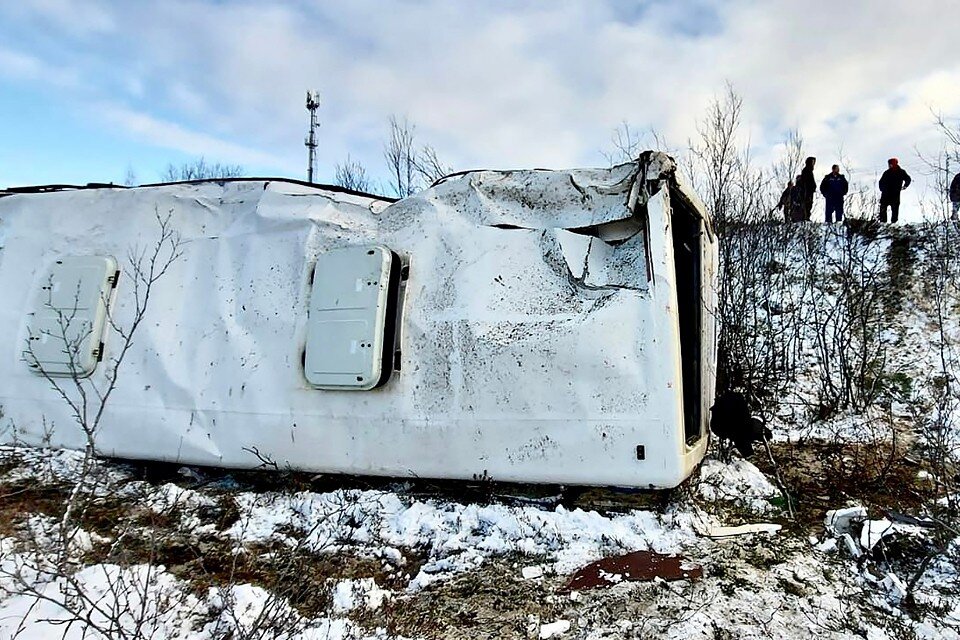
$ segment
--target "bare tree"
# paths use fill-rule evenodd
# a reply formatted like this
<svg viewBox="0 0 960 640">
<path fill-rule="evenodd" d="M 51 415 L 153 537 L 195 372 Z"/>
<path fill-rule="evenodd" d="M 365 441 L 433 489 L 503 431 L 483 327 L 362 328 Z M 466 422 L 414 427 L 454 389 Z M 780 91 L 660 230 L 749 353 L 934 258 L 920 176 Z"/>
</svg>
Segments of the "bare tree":
<svg viewBox="0 0 960 640">
<path fill-rule="evenodd" d="M 390 187 L 396 196 L 401 198 L 409 196 L 418 190 L 417 179 L 416 156 L 414 144 L 415 126 L 409 123 L 407 119 L 400 120 L 395 116 L 391 116 L 389 120 L 390 131 L 388 140 L 384 149 L 384 155 L 390 175 Z"/>
<path fill-rule="evenodd" d="M 960 119 L 951 119 L 938 112 L 933 112 L 933 124 L 941 136 L 941 145 L 939 150 L 933 154 L 923 152 L 918 149 L 914 150 L 923 167 L 922 172 L 931 179 L 942 207 L 928 207 L 937 213 L 937 218 L 944 218 L 949 217 L 951 210 L 942 196 L 948 193 L 950 184 L 953 176 L 960 172 Z"/>
<path fill-rule="evenodd" d="M 783 150 L 773 167 L 773 177 L 778 187 L 783 187 L 799 173 L 803 159 L 803 137 L 798 128 L 788 131 L 783 143 Z"/>
<path fill-rule="evenodd" d="M 357 191 L 366 192 L 370 191 L 370 181 L 365 168 L 360 162 L 355 160 L 348 154 L 346 160 L 341 164 L 336 164 L 335 175 L 335 184 L 345 188 Z"/>
<path fill-rule="evenodd" d="M 138 183 L 138 179 L 132 165 L 128 165 L 125 175 L 123 183 L 125 186 L 130 187 L 136 186 Z"/>
<path fill-rule="evenodd" d="M 607 150 L 601 150 L 601 154 L 611 167 L 622 163 L 636 160 L 642 152 L 648 148 L 669 153 L 672 152 L 664 137 L 656 130 L 651 128 L 645 132 L 641 132 L 636 129 L 627 121 L 623 120 L 612 132 L 610 141 L 611 147 Z"/>
<path fill-rule="evenodd" d="M 245 172 L 242 166 L 234 164 L 224 164 L 219 162 L 209 163 L 202 156 L 196 160 L 184 163 L 178 166 L 170 163 L 161 175 L 162 181 L 169 182 L 240 177 Z"/>
<path fill-rule="evenodd" d="M 415 137 L 416 128 L 405 116 L 402 120 L 394 115 L 389 118 L 390 132 L 389 137 L 384 149 L 384 155 L 390 177 L 389 185 L 395 196 L 402 198 L 413 194 L 452 172 L 452 169 L 440 160 L 434 146 L 424 145 L 418 149 Z"/>
<path fill-rule="evenodd" d="M 452 172 L 451 168 L 443 163 L 438 157 L 437 153 L 433 147 L 425 144 L 415 158 L 415 166 L 417 171 L 425 186 L 428 186 Z"/>
</svg>

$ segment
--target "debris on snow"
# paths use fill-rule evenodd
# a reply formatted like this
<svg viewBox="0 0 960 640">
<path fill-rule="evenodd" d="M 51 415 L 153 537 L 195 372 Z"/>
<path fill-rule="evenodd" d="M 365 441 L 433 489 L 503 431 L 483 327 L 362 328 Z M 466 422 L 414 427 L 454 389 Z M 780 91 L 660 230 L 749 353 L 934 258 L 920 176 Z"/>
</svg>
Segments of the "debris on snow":
<svg viewBox="0 0 960 640">
<path fill-rule="evenodd" d="M 542 567 L 538 566 L 529 566 L 523 568 L 521 572 L 523 578 L 527 580 L 538 579 L 544 575 L 544 571 Z"/>
<path fill-rule="evenodd" d="M 841 536 L 846 552 L 854 559 L 860 558 L 863 554 L 863 551 L 859 544 L 857 543 L 849 533 L 846 533 Z"/>
<path fill-rule="evenodd" d="M 866 550 L 870 551 L 883 539 L 895 534 L 914 535 L 922 535 L 924 532 L 924 528 L 919 526 L 894 522 L 886 518 L 882 518 L 877 520 L 871 520 L 865 521 L 860 534 L 860 545 Z"/>
<path fill-rule="evenodd" d="M 830 535 L 839 536 L 852 531 L 852 526 L 866 520 L 867 516 L 867 509 L 860 505 L 841 509 L 827 511 L 824 523 L 825 528 Z"/>
<path fill-rule="evenodd" d="M 753 523 L 734 526 L 726 526 L 708 525 L 704 533 L 708 537 L 720 540 L 733 537 L 752 534 L 774 534 L 781 530 L 782 525 L 771 523 Z"/>
<path fill-rule="evenodd" d="M 904 583 L 893 573 L 887 573 L 882 582 L 883 586 L 892 600 L 898 602 L 907 596 L 908 591 Z"/>
<path fill-rule="evenodd" d="M 925 528 L 931 528 L 935 526 L 935 521 L 929 518 L 922 518 L 890 510 L 884 510 L 886 517 L 893 522 L 897 524 L 902 524 Z"/>
</svg>

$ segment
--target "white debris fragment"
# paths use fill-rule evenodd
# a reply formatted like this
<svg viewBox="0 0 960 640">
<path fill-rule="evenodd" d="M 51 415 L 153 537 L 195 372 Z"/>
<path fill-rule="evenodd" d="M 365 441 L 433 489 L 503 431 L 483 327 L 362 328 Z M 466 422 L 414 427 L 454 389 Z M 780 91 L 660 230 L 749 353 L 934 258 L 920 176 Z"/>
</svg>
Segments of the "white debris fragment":
<svg viewBox="0 0 960 640">
<path fill-rule="evenodd" d="M 854 558 L 859 558 L 864 554 L 862 549 L 849 533 L 844 533 L 841 538 L 844 544 L 844 548 L 849 555 Z"/>
<path fill-rule="evenodd" d="M 706 535 L 711 538 L 719 539 L 758 533 L 769 534 L 773 534 L 779 531 L 782 527 L 781 525 L 772 523 L 755 523 L 736 526 L 707 526 Z"/>
<path fill-rule="evenodd" d="M 837 551 L 838 544 L 836 538 L 828 538 L 816 545 L 817 550 L 826 553 L 832 553 Z M 851 537 L 850 539 L 852 543 L 853 542 Z"/>
<path fill-rule="evenodd" d="M 861 505 L 846 508 L 828 511 L 825 518 L 824 523 L 825 528 L 830 535 L 839 536 L 846 533 L 850 533 L 853 524 L 861 522 L 867 518 L 867 510 Z"/>
<path fill-rule="evenodd" d="M 622 574 L 611 573 L 601 569 L 598 573 L 599 577 L 608 582 L 614 584 L 618 583 L 624 580 Z"/>
<path fill-rule="evenodd" d="M 529 580 L 540 578 L 544 575 L 544 571 L 542 567 L 538 566 L 529 566 L 523 568 L 521 572 L 524 579 Z"/>
<path fill-rule="evenodd" d="M 882 582 L 883 586 L 892 600 L 898 602 L 907 596 L 907 589 L 904 583 L 893 573 L 887 573 Z"/>
<path fill-rule="evenodd" d="M 565 620 L 560 620 L 540 626 L 539 637 L 542 640 L 557 637 L 565 633 L 569 630 L 571 625 L 569 621 Z"/>
<path fill-rule="evenodd" d="M 860 536 L 860 543 L 863 548 L 870 551 L 882 538 L 894 533 L 896 530 L 892 522 L 885 518 L 865 521 Z"/>
</svg>

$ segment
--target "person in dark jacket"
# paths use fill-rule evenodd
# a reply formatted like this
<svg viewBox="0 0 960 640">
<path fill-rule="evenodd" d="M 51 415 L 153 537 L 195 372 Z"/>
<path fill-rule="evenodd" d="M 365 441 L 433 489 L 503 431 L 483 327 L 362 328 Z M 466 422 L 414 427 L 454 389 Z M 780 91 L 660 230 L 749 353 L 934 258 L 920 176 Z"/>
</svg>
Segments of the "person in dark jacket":
<svg viewBox="0 0 960 640">
<path fill-rule="evenodd" d="M 879 187 L 881 193 L 880 204 L 880 222 L 887 222 L 887 206 L 891 208 L 891 223 L 897 223 L 900 201 L 900 192 L 908 187 L 911 182 L 911 177 L 899 165 L 897 158 L 890 158 L 888 162 L 888 169 L 880 176 Z"/>
<path fill-rule="evenodd" d="M 805 190 L 800 186 L 801 176 L 797 175 L 794 181 L 794 185 L 790 191 L 790 200 L 791 222 L 801 222 L 807 219 L 805 216 L 805 205 L 806 197 Z"/>
<path fill-rule="evenodd" d="M 844 175 L 840 173 L 839 166 L 834 164 L 831 173 L 825 175 L 820 184 L 820 192 L 824 196 L 826 204 L 825 209 L 825 223 L 830 225 L 833 221 L 833 214 L 836 213 L 836 222 L 842 222 L 843 218 L 843 199 L 848 192 L 848 182 Z"/>
<path fill-rule="evenodd" d="M 794 221 L 792 202 L 792 196 L 795 185 L 794 181 L 790 180 L 782 193 L 777 205 L 773 210 L 782 210 L 784 215 L 784 222 L 789 223 Z"/>
<path fill-rule="evenodd" d="M 797 185 L 801 190 L 803 197 L 803 202 L 802 219 L 809 221 L 811 217 L 813 204 L 813 199 L 817 189 L 817 183 L 814 175 L 815 157 L 807 157 Z"/>
<path fill-rule="evenodd" d="M 949 191 L 949 195 L 952 206 L 952 213 L 951 218 L 955 220 L 958 218 L 958 212 L 960 212 L 960 172 L 953 179 L 950 185 Z"/>
</svg>

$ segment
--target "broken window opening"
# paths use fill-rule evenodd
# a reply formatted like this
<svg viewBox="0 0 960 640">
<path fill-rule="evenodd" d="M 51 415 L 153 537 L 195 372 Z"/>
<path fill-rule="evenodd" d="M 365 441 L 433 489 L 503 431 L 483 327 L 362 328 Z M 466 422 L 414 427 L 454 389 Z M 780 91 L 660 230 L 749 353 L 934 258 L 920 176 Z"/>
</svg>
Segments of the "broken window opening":
<svg viewBox="0 0 960 640">
<path fill-rule="evenodd" d="M 685 437 L 687 444 L 692 445 L 703 436 L 702 397 L 702 361 L 703 351 L 702 328 L 702 224 L 701 219 L 679 198 L 673 199 L 671 223 L 680 343 Z"/>
</svg>

